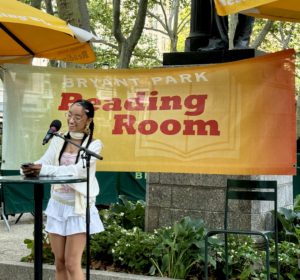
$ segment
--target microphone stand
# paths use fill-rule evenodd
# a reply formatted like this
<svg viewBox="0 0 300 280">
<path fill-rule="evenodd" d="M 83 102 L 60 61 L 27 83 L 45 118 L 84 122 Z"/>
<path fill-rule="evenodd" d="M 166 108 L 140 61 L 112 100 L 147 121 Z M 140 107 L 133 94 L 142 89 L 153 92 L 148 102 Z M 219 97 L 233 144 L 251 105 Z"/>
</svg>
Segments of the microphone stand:
<svg viewBox="0 0 300 280">
<path fill-rule="evenodd" d="M 89 188 L 90 180 L 89 176 L 90 170 L 90 160 L 92 156 L 100 160 L 103 160 L 103 157 L 93 152 L 88 149 L 77 144 L 73 142 L 69 139 L 61 135 L 56 132 L 52 134 L 75 146 L 79 148 L 79 152 L 83 150 L 84 153 L 81 157 L 86 160 L 87 186 L 86 207 L 86 280 L 90 280 L 90 215 L 89 194 Z"/>
</svg>

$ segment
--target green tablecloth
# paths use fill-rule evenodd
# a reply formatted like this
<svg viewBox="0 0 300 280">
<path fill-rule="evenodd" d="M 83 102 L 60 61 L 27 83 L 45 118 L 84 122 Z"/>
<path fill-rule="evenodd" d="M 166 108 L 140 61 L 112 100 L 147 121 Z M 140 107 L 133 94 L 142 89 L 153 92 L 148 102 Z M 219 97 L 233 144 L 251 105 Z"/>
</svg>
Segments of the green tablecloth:
<svg viewBox="0 0 300 280">
<path fill-rule="evenodd" d="M 96 202 L 97 205 L 108 205 L 117 202 L 119 195 L 126 195 L 129 200 L 145 200 L 146 184 L 144 173 L 126 172 L 97 172 L 96 174 L 100 187 L 100 193 L 97 197 Z M 5 214 L 12 214 L 33 212 L 34 206 L 34 199 L 33 184 L 3 184 L 1 189 L 2 193 L 2 200 L 4 204 L 4 208 Z M 45 209 L 50 196 L 50 185 L 45 185 L 43 205 L 43 209 Z M 19 175 L 19 170 L 2 170 L 1 173 L 3 176 L 10 175 Z"/>
</svg>

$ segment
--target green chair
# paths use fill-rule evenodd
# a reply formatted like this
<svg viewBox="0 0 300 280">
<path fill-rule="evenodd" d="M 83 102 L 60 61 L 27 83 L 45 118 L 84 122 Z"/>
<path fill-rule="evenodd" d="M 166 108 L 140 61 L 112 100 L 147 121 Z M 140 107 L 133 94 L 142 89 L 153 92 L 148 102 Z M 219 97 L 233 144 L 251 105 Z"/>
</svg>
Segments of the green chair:
<svg viewBox="0 0 300 280">
<path fill-rule="evenodd" d="M 227 179 L 225 203 L 224 224 L 224 229 L 209 230 L 205 236 L 205 280 L 208 280 L 208 238 L 214 235 L 220 234 L 224 234 L 225 252 L 225 267 L 226 279 L 228 279 L 228 234 L 254 235 L 263 237 L 266 254 L 266 261 L 265 263 L 268 280 L 270 279 L 270 264 L 269 241 L 270 232 L 259 231 L 255 230 L 250 230 L 228 229 L 228 224 L 229 202 L 231 200 L 263 201 L 272 201 L 274 204 L 274 231 L 272 232 L 275 236 L 275 253 L 277 273 L 277 279 L 279 280 L 280 270 L 279 271 L 278 250 L 278 232 L 277 209 L 277 181 L 244 180 Z"/>
</svg>

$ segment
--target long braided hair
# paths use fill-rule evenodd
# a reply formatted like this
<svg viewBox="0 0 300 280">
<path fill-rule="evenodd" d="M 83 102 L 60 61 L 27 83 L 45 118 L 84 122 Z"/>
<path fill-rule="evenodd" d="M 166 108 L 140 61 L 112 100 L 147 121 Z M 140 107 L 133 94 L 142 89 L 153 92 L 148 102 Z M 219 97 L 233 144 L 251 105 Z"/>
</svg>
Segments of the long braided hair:
<svg viewBox="0 0 300 280">
<path fill-rule="evenodd" d="M 93 122 L 94 114 L 94 107 L 92 103 L 90 101 L 82 99 L 78 99 L 80 100 L 76 100 L 71 106 L 71 107 L 76 104 L 77 104 L 83 107 L 84 111 L 88 118 L 92 118 L 92 120 L 89 125 L 89 134 L 85 133 L 85 134 L 82 140 L 81 145 L 82 145 L 87 137 L 89 137 L 88 140 L 86 147 L 87 149 L 89 145 L 92 142 L 94 130 L 94 120 Z M 61 157 L 66 147 L 68 142 L 65 142 L 60 152 L 59 159 L 59 163 L 61 158 Z M 78 162 L 80 153 L 78 152 L 75 163 L 77 163 Z M 69 132 L 66 136 L 66 138 L 71 138 Z"/>
</svg>

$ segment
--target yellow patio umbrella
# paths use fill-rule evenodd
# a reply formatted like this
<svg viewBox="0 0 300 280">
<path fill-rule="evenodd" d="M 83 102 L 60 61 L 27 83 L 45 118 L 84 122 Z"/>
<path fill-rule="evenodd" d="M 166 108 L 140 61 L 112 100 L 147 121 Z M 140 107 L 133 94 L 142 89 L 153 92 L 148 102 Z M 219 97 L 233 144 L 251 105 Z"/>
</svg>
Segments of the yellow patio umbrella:
<svg viewBox="0 0 300 280">
<path fill-rule="evenodd" d="M 0 0 L 0 63 L 25 63 L 29 61 L 34 57 L 65 61 L 79 63 L 90 63 L 96 60 L 95 55 L 89 42 L 99 39 L 91 33 L 79 28 L 69 25 L 64 21 L 56 17 L 46 13 L 40 10 L 15 0 Z"/>
<path fill-rule="evenodd" d="M 300 22 L 300 0 L 234 0 L 214 0 L 218 14 L 223 16 L 235 13 L 241 13 L 252 16 L 257 17 L 283 21 Z"/>
</svg>

